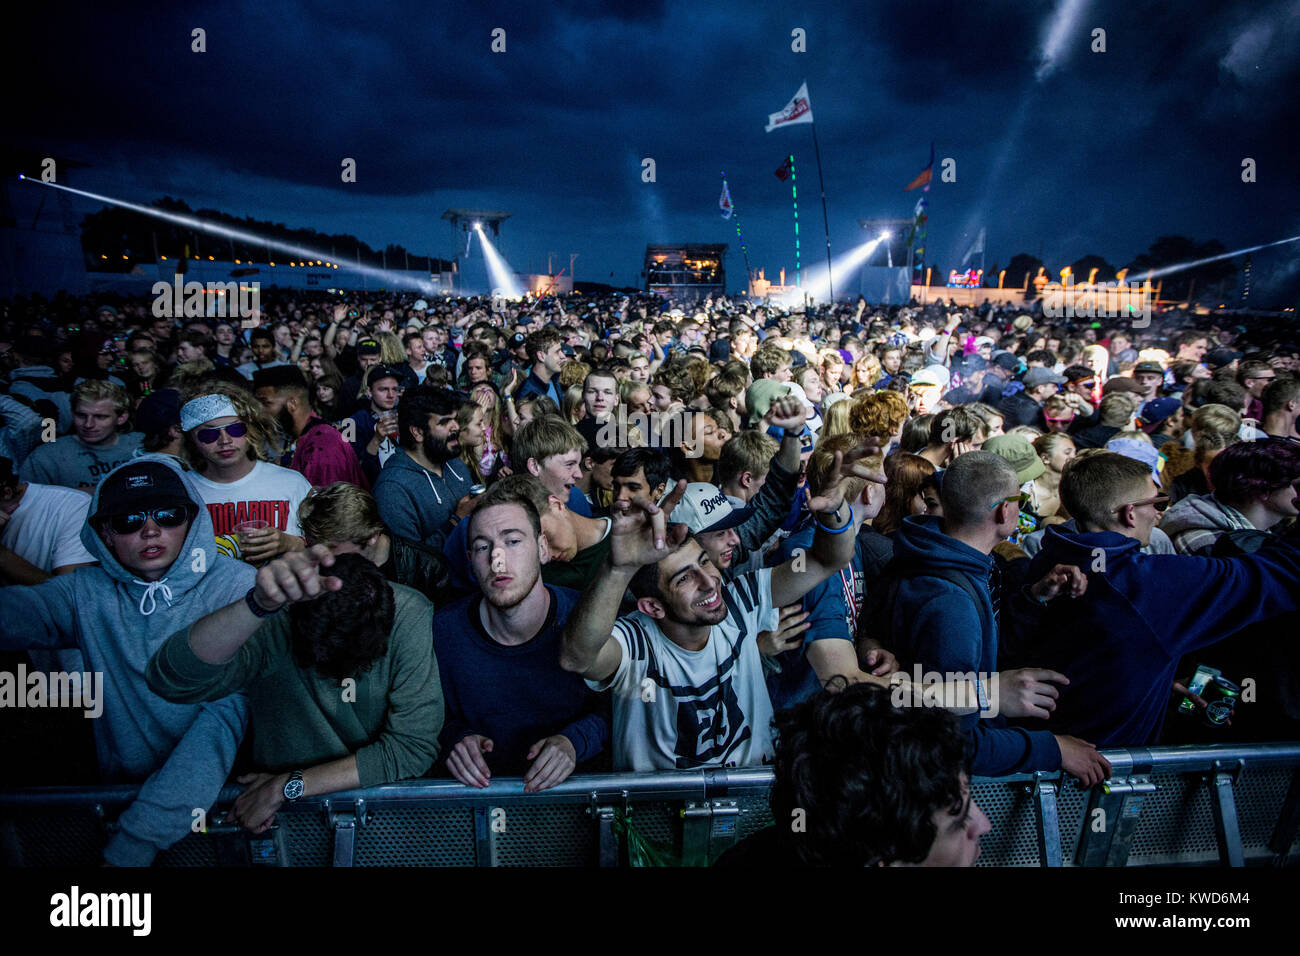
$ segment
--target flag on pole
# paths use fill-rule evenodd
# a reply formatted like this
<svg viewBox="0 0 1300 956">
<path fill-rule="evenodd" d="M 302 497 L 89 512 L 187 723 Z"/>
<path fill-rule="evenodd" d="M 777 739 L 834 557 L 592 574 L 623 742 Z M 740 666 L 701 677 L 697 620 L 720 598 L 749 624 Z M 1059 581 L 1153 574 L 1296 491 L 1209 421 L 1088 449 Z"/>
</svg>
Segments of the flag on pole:
<svg viewBox="0 0 1300 956">
<path fill-rule="evenodd" d="M 726 180 L 724 178 L 719 202 L 722 218 L 727 219 L 731 218 L 733 211 L 733 204 L 729 192 L 729 188 Z"/>
<path fill-rule="evenodd" d="M 790 125 L 813 122 L 806 80 L 787 105 L 779 112 L 770 114 L 765 131 L 769 133 L 775 129 Z"/>
<path fill-rule="evenodd" d="M 985 248 L 985 229 L 981 228 L 977 238 L 965 255 L 962 260 L 963 266 L 973 256 L 978 253 L 983 253 Z"/>
<path fill-rule="evenodd" d="M 932 176 L 932 170 L 934 159 L 934 145 L 932 142 L 929 162 L 923 171 L 906 187 L 904 191 L 909 191 L 919 186 L 923 186 L 927 192 L 928 191 Z"/>
<path fill-rule="evenodd" d="M 787 156 L 783 163 L 775 172 L 776 177 L 783 182 L 787 180 L 791 175 L 793 164 L 792 157 Z"/>
</svg>

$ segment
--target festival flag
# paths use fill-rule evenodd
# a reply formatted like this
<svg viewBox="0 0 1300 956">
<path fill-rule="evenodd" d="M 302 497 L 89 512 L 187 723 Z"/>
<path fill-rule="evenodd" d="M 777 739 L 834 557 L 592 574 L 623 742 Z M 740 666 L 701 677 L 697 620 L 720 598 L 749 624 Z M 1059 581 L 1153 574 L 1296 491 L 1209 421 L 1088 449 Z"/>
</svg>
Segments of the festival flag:
<svg viewBox="0 0 1300 956">
<path fill-rule="evenodd" d="M 934 145 L 932 142 L 929 162 L 923 171 L 915 178 L 911 184 L 906 187 L 904 191 L 909 191 L 922 185 L 926 191 L 928 191 L 932 176 L 932 169 L 934 161 Z"/>
<path fill-rule="evenodd" d="M 792 171 L 793 164 L 791 156 L 787 156 L 780 167 L 775 172 L 775 176 L 784 183 L 788 179 Z"/>
<path fill-rule="evenodd" d="M 790 125 L 805 123 L 813 124 L 810 101 L 805 81 L 788 104 L 779 112 L 770 114 L 765 131 L 769 133 L 775 129 Z"/>
<path fill-rule="evenodd" d="M 981 228 L 977 238 L 965 255 L 962 260 L 963 266 L 973 256 L 978 253 L 983 253 L 985 248 L 985 229 Z"/>
<path fill-rule="evenodd" d="M 724 178 L 719 202 L 722 218 L 727 219 L 731 218 L 733 211 L 733 204 L 729 192 L 729 186 Z"/>
</svg>

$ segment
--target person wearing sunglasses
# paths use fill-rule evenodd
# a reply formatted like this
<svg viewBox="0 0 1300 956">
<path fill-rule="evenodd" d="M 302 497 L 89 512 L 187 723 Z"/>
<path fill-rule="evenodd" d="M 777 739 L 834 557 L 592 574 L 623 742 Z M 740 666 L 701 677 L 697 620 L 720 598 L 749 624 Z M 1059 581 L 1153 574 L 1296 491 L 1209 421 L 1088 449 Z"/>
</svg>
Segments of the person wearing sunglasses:
<svg viewBox="0 0 1300 956">
<path fill-rule="evenodd" d="M 5 588 L 0 607 L 0 650 L 79 649 L 85 659 L 80 706 L 92 717 L 101 783 L 142 785 L 137 799 L 119 816 L 118 829 L 104 849 L 104 861 L 117 866 L 149 866 L 157 853 L 190 834 L 194 808 L 211 808 L 230 771 L 248 721 L 248 704 L 241 695 L 230 696 L 202 705 L 172 705 L 151 692 L 143 676 L 148 661 L 170 635 L 248 593 L 257 575 L 253 568 L 218 553 L 211 522 L 185 465 L 171 456 L 142 455 L 111 471 L 98 486 L 80 534 L 83 546 L 100 563 L 55 576 L 37 586 Z"/>
<path fill-rule="evenodd" d="M 212 518 L 215 532 L 232 552 L 254 565 L 304 546 L 297 516 L 298 507 L 313 487 L 299 472 L 259 459 L 264 437 L 258 410 L 249 401 L 218 392 L 191 399 L 181 408 L 181 426 L 186 435 L 187 450 L 196 470 L 195 483 Z M 265 524 L 262 528 L 250 527 L 249 523 Z"/>
<path fill-rule="evenodd" d="M 1209 646 L 1248 626 L 1300 609 L 1300 554 L 1295 531 L 1270 541 L 1248 557 L 1210 558 L 1187 555 L 1138 555 L 1147 543 L 1167 501 L 1153 480 L 1150 464 L 1108 450 L 1075 457 L 1064 469 L 1060 489 L 1062 502 L 1080 530 L 1070 533 L 1055 525 L 1045 531 L 1041 550 L 1028 567 L 1029 578 L 1059 564 L 1072 564 L 1089 577 L 1085 600 L 1071 602 L 1068 609 L 1048 606 L 1037 628 L 1036 659 L 1070 677 L 1047 724 L 1056 732 L 1085 736 L 1103 747 L 1146 747 L 1160 742 L 1170 692 L 1180 659 Z"/>
</svg>

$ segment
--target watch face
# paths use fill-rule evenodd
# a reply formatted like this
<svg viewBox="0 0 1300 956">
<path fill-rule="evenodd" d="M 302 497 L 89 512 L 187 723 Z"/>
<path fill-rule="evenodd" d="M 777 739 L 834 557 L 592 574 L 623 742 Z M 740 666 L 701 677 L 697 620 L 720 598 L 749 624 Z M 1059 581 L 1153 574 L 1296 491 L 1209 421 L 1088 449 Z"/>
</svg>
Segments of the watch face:
<svg viewBox="0 0 1300 956">
<path fill-rule="evenodd" d="M 290 779 L 286 784 L 284 788 L 284 795 L 286 799 L 292 801 L 301 797 L 304 789 L 303 781 L 300 779 Z"/>
</svg>

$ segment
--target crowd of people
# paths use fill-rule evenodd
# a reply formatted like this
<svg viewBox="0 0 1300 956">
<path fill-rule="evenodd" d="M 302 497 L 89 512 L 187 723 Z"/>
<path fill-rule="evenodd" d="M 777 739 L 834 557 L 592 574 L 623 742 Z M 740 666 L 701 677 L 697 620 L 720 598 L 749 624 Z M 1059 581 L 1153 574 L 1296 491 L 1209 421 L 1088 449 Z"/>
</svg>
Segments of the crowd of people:
<svg viewBox="0 0 1300 956">
<path fill-rule="evenodd" d="M 535 793 L 577 774 L 775 765 L 774 826 L 726 855 L 723 864 L 972 864 L 989 823 L 970 797 L 970 777 L 1060 770 L 1093 787 L 1111 774 L 1100 747 L 1300 738 L 1300 656 L 1295 649 L 1300 562 L 1294 528 L 1300 497 L 1300 345 L 1280 318 L 1161 312 L 1148 324 L 1048 318 L 1039 307 L 870 306 L 864 301 L 786 308 L 738 297 L 675 304 L 645 293 L 530 298 L 522 301 L 267 290 L 253 316 L 156 318 L 149 299 L 24 298 L 0 305 L 0 664 L 37 671 L 104 675 L 103 715 L 92 726 L 99 781 L 142 785 L 103 854 L 110 865 L 149 865 L 234 778 L 244 787 L 228 818 L 261 833 L 287 802 L 341 790 L 439 774 L 476 788 L 517 776 Z"/>
</svg>

